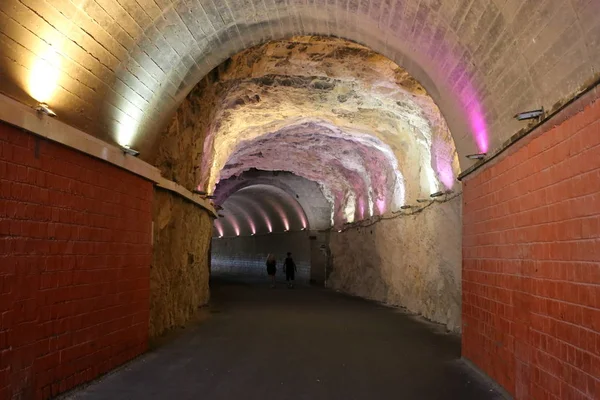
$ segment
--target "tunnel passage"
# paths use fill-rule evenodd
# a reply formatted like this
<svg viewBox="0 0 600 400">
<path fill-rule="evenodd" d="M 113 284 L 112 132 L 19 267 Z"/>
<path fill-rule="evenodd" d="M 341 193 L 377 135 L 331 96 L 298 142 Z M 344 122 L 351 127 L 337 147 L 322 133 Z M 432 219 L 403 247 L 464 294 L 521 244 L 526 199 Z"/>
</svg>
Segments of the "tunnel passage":
<svg viewBox="0 0 600 400">
<path fill-rule="evenodd" d="M 424 88 L 399 65 L 363 46 L 340 39 L 320 37 L 295 37 L 246 49 L 216 68 L 191 91 L 159 142 L 154 162 L 167 174 L 183 182 L 196 182 L 198 190 L 210 193 L 220 211 L 213 230 L 211 271 L 265 276 L 264 261 L 268 253 L 277 253 L 280 264 L 288 250 L 302 265 L 302 279 L 421 313 L 455 331 L 460 330 L 460 245 L 459 164 L 452 136 L 438 107 Z"/>
<path fill-rule="evenodd" d="M 98 204 L 114 198 L 122 200 L 120 184 L 89 190 L 117 172 L 111 170 L 99 179 L 87 172 L 99 158 L 142 180 L 122 190 L 136 199 L 146 198 L 146 206 L 130 202 L 126 206 L 152 207 L 151 235 L 140 234 L 145 256 L 134 257 L 144 278 L 129 288 L 150 296 L 150 310 L 164 306 L 162 330 L 188 320 L 194 309 L 208 301 L 206 247 L 211 234 L 211 205 L 190 190 L 214 192 L 222 171 L 238 144 L 303 126 L 330 127 L 354 139 L 370 133 L 391 150 L 398 164 L 386 163 L 403 177 L 406 208 L 389 207 L 378 215 L 377 195 L 366 193 L 368 217 L 356 220 L 358 188 L 339 193 L 320 188 L 329 203 L 335 228 L 309 235 L 327 244 L 331 255 L 330 284 L 345 291 L 407 307 L 438 322 L 457 321 L 458 296 L 445 296 L 448 287 L 459 287 L 460 245 L 464 248 L 462 287 L 464 356 L 474 361 L 516 397 L 597 398 L 599 384 L 597 275 L 598 253 L 598 76 L 600 57 L 598 2 L 589 0 L 323 1 L 288 0 L 58 1 L 5 0 L 0 3 L 0 117 L 9 124 L 0 137 L 2 184 L 1 240 L 8 252 L 0 252 L 3 296 L 2 352 L 12 358 L 0 371 L 0 395 L 50 397 L 119 364 L 145 350 L 144 321 L 126 321 L 142 326 L 131 352 L 115 355 L 126 345 L 124 335 L 105 335 L 106 324 L 81 332 L 55 318 L 81 311 L 71 302 L 58 313 L 42 313 L 43 304 L 20 297 L 25 293 L 39 300 L 46 285 L 67 285 L 52 289 L 58 299 L 72 294 L 69 271 L 59 273 L 32 267 L 30 252 L 21 252 L 23 246 L 39 240 L 64 240 L 77 249 L 76 280 L 90 279 L 82 269 L 96 265 L 100 277 L 135 251 L 113 246 L 97 259 L 93 252 L 106 248 L 107 222 L 117 212 L 114 205 Z M 31 349 L 41 315 L 52 317 L 53 325 L 74 336 L 68 348 L 34 355 Z M 40 136 L 71 148 L 57 163 L 40 162 Z M 421 120 L 436 121 L 426 103 L 437 105 L 445 117 L 431 125 L 449 128 L 453 136 L 422 130 Z M 376 175 L 340 164 L 334 168 L 351 182 L 364 182 Z M 358 88 L 346 78 L 366 75 L 387 78 Z M 50 207 L 63 204 L 62 217 L 31 210 L 30 203 Z M 87 333 L 117 342 L 96 348 L 89 346 Z M 513 118 L 519 112 L 544 108 L 536 121 Z M 84 206 L 81 229 L 63 225 L 56 236 L 53 223 L 70 225 Z M 249 56 L 234 69 L 242 74 L 225 78 L 240 51 Z M 101 295 L 102 303 L 128 305 L 130 298 Z M 455 192 L 430 198 L 437 180 Z M 351 45 L 314 36 L 307 40 L 292 35 L 320 35 L 350 39 Z M 52 258 L 55 247 L 39 246 L 39 260 Z M 462 188 L 454 182 L 459 162 L 464 172 Z M 132 235 L 117 224 L 111 238 Z M 383 68 L 385 57 L 403 68 Z M 76 361 L 59 357 L 59 351 L 72 356 L 86 357 Z M 9 317 L 25 309 L 26 321 Z M 397 131 L 408 133 L 404 139 L 390 140 Z M 21 128 L 36 135 L 31 138 L 14 131 Z M 464 207 L 463 235 L 457 230 Z M 344 71 L 339 59 L 353 60 Z M 396 98 L 398 83 L 405 94 Z M 355 221 L 347 225 L 353 207 Z M 139 309 L 142 320 L 149 309 Z"/>
<path fill-rule="evenodd" d="M 214 222 L 214 228 L 211 258 L 211 276 L 234 276 L 246 278 L 267 277 L 265 263 L 268 254 L 272 253 L 277 257 L 279 274 L 282 275 L 282 262 L 288 252 L 292 252 L 297 266 L 297 279 L 307 283 L 310 279 L 310 247 L 308 235 L 308 220 L 301 205 L 291 194 L 275 186 L 263 184 L 252 184 L 236 191 L 223 202 L 219 213 L 221 217 Z"/>
</svg>

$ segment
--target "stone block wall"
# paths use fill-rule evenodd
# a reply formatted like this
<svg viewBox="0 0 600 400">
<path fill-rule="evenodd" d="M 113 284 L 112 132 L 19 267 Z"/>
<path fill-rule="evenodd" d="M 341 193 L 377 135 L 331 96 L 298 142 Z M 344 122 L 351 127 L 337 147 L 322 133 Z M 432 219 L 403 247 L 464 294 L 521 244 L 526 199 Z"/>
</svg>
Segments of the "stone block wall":
<svg viewBox="0 0 600 400">
<path fill-rule="evenodd" d="M 473 362 L 518 399 L 600 399 L 600 101 L 596 101 L 548 131 L 536 134 L 512 148 L 480 172 L 468 177 L 464 183 L 463 256 L 463 356 Z"/>
<path fill-rule="evenodd" d="M 212 220 L 207 211 L 188 201 L 172 193 L 156 188 L 154 199 L 154 232 L 153 257 L 150 272 L 150 337 L 153 338 L 176 326 L 184 325 L 200 307 L 209 302 L 209 249 L 212 231 Z"/>
<path fill-rule="evenodd" d="M 263 235 L 241 237 L 219 238 L 213 239 L 211 269 L 213 275 L 232 275 L 240 277 L 249 277 L 254 278 L 263 277 L 266 282 L 267 277 L 265 261 L 269 253 L 275 254 L 277 261 L 277 279 L 285 280 L 285 275 L 282 269 L 283 262 L 288 251 L 292 252 L 292 256 L 297 266 L 296 280 L 300 282 L 308 282 L 310 278 L 310 265 L 311 257 L 308 231 L 275 233 Z"/>
<path fill-rule="evenodd" d="M 330 236 L 331 264 L 328 285 L 333 288 L 344 292 L 396 306 L 404 307 L 433 321 L 446 325 L 449 330 L 456 331 L 460 330 L 461 237 L 460 233 L 461 205 L 460 196 L 445 203 L 435 203 L 418 213 L 380 221 L 363 228 L 351 228 L 340 233 L 332 232 Z"/>
<path fill-rule="evenodd" d="M 0 399 L 47 399 L 92 379 L 146 351 L 148 338 L 149 270 L 151 255 L 152 183 L 109 164 L 27 133 L 0 122 Z"/>
</svg>

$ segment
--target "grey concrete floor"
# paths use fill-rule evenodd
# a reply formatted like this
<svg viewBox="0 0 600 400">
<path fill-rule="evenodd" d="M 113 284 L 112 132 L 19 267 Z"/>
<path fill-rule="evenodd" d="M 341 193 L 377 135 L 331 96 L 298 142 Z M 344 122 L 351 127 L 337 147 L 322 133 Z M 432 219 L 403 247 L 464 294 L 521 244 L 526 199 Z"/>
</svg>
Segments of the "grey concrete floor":
<svg viewBox="0 0 600 400">
<path fill-rule="evenodd" d="M 458 336 L 447 334 L 439 327 L 381 305 L 329 291 L 307 287 L 269 289 L 267 285 L 226 281 L 212 282 L 213 298 L 209 318 L 199 323 L 193 323 L 175 337 L 114 373 L 106 376 L 86 387 L 67 396 L 71 399 L 310 399 L 496 399 L 503 398 L 493 387 L 460 361 L 460 342 Z"/>
</svg>

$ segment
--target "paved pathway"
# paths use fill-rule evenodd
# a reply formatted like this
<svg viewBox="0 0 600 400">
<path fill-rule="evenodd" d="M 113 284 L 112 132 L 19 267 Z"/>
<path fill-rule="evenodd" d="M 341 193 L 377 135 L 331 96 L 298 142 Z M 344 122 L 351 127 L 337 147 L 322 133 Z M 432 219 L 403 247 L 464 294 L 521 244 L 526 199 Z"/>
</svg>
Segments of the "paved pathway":
<svg viewBox="0 0 600 400">
<path fill-rule="evenodd" d="M 324 290 L 305 287 L 289 290 L 282 286 L 271 291 L 265 284 L 246 284 L 230 282 L 213 282 L 213 303 L 210 317 L 201 323 L 193 324 L 175 338 L 118 371 L 69 396 L 73 399 L 165 399 L 169 400 L 200 399 L 282 400 L 287 399 L 370 399 L 462 399 L 500 399 L 499 394 L 459 361 L 459 341 L 456 336 L 446 334 L 437 327 L 391 309 L 373 303 Z"/>
</svg>

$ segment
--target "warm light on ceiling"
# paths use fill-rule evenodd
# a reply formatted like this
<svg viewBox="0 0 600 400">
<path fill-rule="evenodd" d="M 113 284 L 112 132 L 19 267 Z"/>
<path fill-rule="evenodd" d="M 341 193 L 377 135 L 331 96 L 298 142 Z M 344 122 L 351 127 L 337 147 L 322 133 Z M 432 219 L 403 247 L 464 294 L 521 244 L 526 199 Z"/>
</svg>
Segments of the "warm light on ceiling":
<svg viewBox="0 0 600 400">
<path fill-rule="evenodd" d="M 42 103 L 49 103 L 57 89 L 60 75 L 60 70 L 61 58 L 54 47 L 50 46 L 39 55 L 34 64 L 30 74 L 28 83 L 29 89 L 29 93 L 33 98 Z"/>
</svg>

